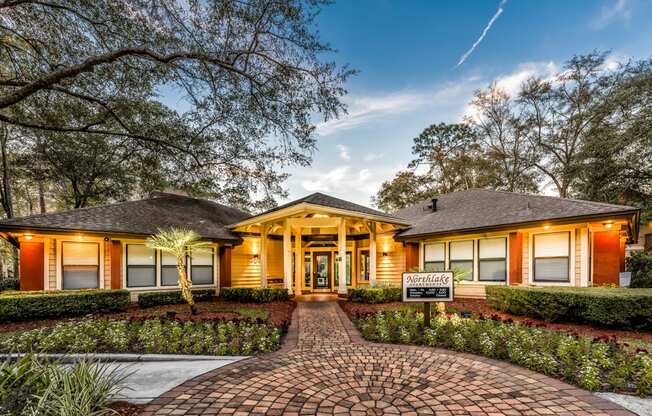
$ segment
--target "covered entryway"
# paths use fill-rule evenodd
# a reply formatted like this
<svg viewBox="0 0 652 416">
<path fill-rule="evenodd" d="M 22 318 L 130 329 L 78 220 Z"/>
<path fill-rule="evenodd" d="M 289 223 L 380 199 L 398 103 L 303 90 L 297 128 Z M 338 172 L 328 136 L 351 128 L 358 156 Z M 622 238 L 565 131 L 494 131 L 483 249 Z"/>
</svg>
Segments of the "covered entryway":
<svg viewBox="0 0 652 416">
<path fill-rule="evenodd" d="M 347 288 L 359 285 L 375 285 L 377 281 L 378 242 L 381 237 L 392 238 L 396 231 L 409 225 L 408 221 L 350 202 L 317 193 L 232 225 L 231 229 L 249 241 L 252 253 L 251 261 L 259 265 L 260 286 L 267 287 L 281 284 L 294 294 L 332 292 L 347 294 Z M 380 255 L 388 255 L 389 247 L 380 247 Z M 282 276 L 276 276 L 276 270 L 282 269 Z M 246 284 L 251 285 L 254 278 L 249 277 Z"/>
</svg>

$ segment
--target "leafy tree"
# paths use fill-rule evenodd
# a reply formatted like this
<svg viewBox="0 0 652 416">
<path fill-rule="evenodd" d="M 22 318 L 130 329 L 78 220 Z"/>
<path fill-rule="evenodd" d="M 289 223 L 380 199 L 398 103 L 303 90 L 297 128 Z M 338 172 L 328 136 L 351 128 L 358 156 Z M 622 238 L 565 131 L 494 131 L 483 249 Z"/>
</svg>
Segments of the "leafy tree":
<svg viewBox="0 0 652 416">
<path fill-rule="evenodd" d="M 314 124 L 318 117 L 329 120 L 345 109 L 341 101 L 344 81 L 354 72 L 321 59 L 332 49 L 320 40 L 314 25 L 314 17 L 325 1 L 275 0 L 220 0 L 179 2 L 172 0 L 153 2 L 142 0 L 128 1 L 0 0 L 0 121 L 28 132 L 32 136 L 51 133 L 124 138 L 175 159 L 167 168 L 182 166 L 190 174 L 184 180 L 191 189 L 195 184 L 192 175 L 210 187 L 201 190 L 226 201 L 251 199 L 251 195 L 263 195 L 263 204 L 273 203 L 273 197 L 282 192 L 283 168 L 290 164 L 308 165 L 315 147 Z M 162 90 L 176 94 L 188 108 L 182 115 L 157 102 Z"/>
<path fill-rule="evenodd" d="M 192 315 L 196 315 L 197 311 L 191 290 L 192 286 L 192 282 L 187 273 L 186 264 L 186 258 L 190 256 L 193 251 L 197 252 L 207 248 L 210 242 L 200 241 L 201 237 L 195 231 L 185 228 L 171 227 L 168 229 L 160 229 L 156 235 L 149 237 L 146 241 L 146 245 L 150 248 L 170 254 L 176 257 L 177 261 L 178 281 L 182 296 L 189 306 Z"/>
<path fill-rule="evenodd" d="M 431 198 L 438 193 L 431 187 L 432 179 L 426 175 L 418 175 L 409 169 L 405 171 L 401 171 L 390 181 L 384 182 L 378 192 L 372 199 L 372 204 L 386 212 L 394 212 L 414 204 L 416 202 Z"/>
</svg>

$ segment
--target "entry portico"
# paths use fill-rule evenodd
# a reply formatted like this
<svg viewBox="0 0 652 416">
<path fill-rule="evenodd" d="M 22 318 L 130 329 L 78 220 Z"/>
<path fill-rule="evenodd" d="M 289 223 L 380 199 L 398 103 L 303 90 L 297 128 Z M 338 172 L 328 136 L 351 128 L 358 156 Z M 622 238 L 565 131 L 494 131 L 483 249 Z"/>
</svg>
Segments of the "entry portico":
<svg viewBox="0 0 652 416">
<path fill-rule="evenodd" d="M 283 278 L 282 283 L 292 294 L 300 294 L 305 291 L 314 292 L 336 292 L 343 295 L 347 294 L 347 287 L 355 286 L 356 282 L 351 277 L 354 263 L 360 258 L 356 252 L 364 248 L 362 257 L 365 262 L 354 269 L 364 269 L 366 283 L 372 286 L 376 285 L 377 267 L 378 237 L 383 234 L 394 235 L 396 231 L 409 225 L 405 220 L 356 204 L 319 193 L 316 193 L 231 225 L 231 230 L 246 238 L 259 239 L 255 260 L 260 262 L 260 283 L 263 288 L 277 282 L 270 274 L 270 242 L 282 242 L 282 262 Z"/>
</svg>

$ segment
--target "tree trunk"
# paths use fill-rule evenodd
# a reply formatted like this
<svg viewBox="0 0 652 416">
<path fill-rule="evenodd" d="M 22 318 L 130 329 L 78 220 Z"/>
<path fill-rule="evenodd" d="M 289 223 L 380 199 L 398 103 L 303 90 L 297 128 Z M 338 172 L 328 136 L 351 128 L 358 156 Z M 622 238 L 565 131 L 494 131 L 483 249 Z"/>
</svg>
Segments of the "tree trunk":
<svg viewBox="0 0 652 416">
<path fill-rule="evenodd" d="M 188 278 L 186 268 L 182 257 L 177 258 L 178 281 L 179 285 L 183 299 L 189 304 L 191 315 L 196 315 L 197 311 L 191 290 L 192 284 Z"/>
<path fill-rule="evenodd" d="M 38 183 L 38 189 L 39 201 L 40 213 L 46 213 L 45 191 L 44 187 L 43 180 L 39 180 Z"/>
<path fill-rule="evenodd" d="M 7 145 L 9 133 L 6 128 L 5 128 L 0 139 L 0 149 L 2 160 L 2 181 L 0 193 L 1 202 L 7 218 L 14 218 L 13 205 L 13 197 L 11 187 L 9 163 L 7 159 Z"/>
</svg>

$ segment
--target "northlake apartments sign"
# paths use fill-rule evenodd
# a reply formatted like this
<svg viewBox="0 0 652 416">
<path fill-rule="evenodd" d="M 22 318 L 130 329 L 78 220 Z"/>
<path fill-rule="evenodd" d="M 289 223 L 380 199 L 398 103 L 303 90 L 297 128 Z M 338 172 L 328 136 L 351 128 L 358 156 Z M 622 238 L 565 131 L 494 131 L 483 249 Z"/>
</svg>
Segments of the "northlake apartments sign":
<svg viewBox="0 0 652 416">
<path fill-rule="evenodd" d="M 453 288 L 454 280 L 452 271 L 445 271 L 441 272 L 407 272 L 402 274 L 402 282 L 403 302 L 444 302 L 453 300 Z"/>
</svg>

